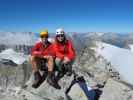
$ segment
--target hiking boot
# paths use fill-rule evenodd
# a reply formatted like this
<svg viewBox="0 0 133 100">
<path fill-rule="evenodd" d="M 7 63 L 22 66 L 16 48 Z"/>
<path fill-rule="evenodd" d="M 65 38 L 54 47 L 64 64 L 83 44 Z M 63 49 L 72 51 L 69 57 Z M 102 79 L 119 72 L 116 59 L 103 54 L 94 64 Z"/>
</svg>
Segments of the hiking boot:
<svg viewBox="0 0 133 100">
<path fill-rule="evenodd" d="M 33 88 L 38 88 L 40 86 L 41 82 L 41 76 L 39 71 L 38 71 L 34 73 L 34 79 L 35 79 L 33 84 L 32 85 Z"/>
<path fill-rule="evenodd" d="M 52 72 L 48 72 L 47 82 L 50 84 L 48 85 L 50 85 L 57 89 L 61 89 L 61 88 L 57 82 L 54 77 L 54 74 Z"/>
<path fill-rule="evenodd" d="M 71 76 L 72 74 L 72 69 L 71 65 L 67 64 L 65 66 L 66 74 L 67 76 Z"/>
</svg>

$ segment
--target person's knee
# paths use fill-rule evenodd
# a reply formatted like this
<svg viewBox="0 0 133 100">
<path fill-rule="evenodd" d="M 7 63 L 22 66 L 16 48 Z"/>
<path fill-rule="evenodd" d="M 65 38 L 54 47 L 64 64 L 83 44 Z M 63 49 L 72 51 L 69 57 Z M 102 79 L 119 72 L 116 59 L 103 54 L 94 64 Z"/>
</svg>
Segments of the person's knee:
<svg viewBox="0 0 133 100">
<path fill-rule="evenodd" d="M 57 61 L 61 61 L 61 59 L 57 57 L 56 60 Z"/>
<path fill-rule="evenodd" d="M 49 60 L 53 60 L 53 57 L 51 56 L 48 57 Z"/>
</svg>

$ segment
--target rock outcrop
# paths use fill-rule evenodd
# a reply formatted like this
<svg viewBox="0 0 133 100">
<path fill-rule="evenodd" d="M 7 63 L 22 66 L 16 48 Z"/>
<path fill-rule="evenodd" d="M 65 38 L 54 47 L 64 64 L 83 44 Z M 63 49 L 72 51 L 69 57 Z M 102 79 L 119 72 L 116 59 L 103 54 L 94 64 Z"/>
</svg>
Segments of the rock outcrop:
<svg viewBox="0 0 133 100">
<path fill-rule="evenodd" d="M 79 90 L 76 86 L 69 92 L 71 97 L 69 98 L 65 95 L 65 92 L 67 88 L 68 88 L 72 81 L 74 76 L 67 76 L 65 75 L 59 82 L 61 89 L 59 90 L 56 89 L 51 86 L 46 82 L 48 81 L 43 82 L 40 87 L 36 89 L 32 88 L 31 84 L 32 84 L 34 78 L 31 72 L 31 65 L 27 62 L 24 63 L 15 67 L 9 66 L 11 65 L 0 64 L 0 81 L 0 100 L 86 100 L 81 98 L 77 98 L 77 94 L 78 95 L 82 97 L 84 95 L 83 93 L 79 93 L 80 87 Z M 90 50 L 91 45 L 85 47 L 77 57 L 73 66 L 73 70 L 80 76 L 84 76 L 87 85 L 90 86 L 94 86 L 98 84 L 105 86 L 102 89 L 101 87 L 102 93 L 99 99 L 102 100 L 133 100 L 133 90 L 131 86 L 122 82 L 121 80 L 121 76 L 119 74 L 110 63 L 111 62 L 107 62 L 107 60 L 100 56 L 95 55 L 95 50 L 94 52 L 91 48 Z M 23 87 L 26 83 L 28 86 L 27 88 L 23 88 Z M 71 98 L 73 98 L 74 99 L 69 99 Z M 95 46 L 94 43 L 93 46 Z"/>
</svg>

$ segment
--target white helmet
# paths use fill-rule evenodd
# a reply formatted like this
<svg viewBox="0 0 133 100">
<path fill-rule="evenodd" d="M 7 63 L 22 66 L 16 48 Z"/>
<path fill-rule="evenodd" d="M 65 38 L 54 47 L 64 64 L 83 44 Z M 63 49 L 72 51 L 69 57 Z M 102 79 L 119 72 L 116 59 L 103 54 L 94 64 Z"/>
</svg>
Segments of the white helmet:
<svg viewBox="0 0 133 100">
<path fill-rule="evenodd" d="M 63 28 L 60 28 L 56 29 L 56 35 L 65 34 L 64 29 Z"/>
</svg>

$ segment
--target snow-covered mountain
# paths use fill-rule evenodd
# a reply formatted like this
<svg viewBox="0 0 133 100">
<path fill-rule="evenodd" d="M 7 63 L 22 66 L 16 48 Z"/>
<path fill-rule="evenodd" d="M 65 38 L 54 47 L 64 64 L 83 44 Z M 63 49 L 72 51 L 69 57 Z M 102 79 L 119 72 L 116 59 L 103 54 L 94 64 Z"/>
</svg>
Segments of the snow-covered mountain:
<svg viewBox="0 0 133 100">
<path fill-rule="evenodd" d="M 132 78 L 133 74 L 132 72 L 133 66 L 133 60 L 132 62 L 133 58 L 133 52 L 132 52 L 129 50 L 117 47 L 106 43 L 100 42 L 96 42 L 97 48 L 96 46 L 95 50 L 98 56 L 99 55 L 103 57 L 109 62 L 110 62 L 110 63 L 120 74 L 124 80 L 130 82 L 128 83 L 133 84 L 133 76 Z"/>
<path fill-rule="evenodd" d="M 11 45 L 32 45 L 34 43 L 35 39 L 35 34 L 31 32 L 0 32 L 0 44 Z"/>
<path fill-rule="evenodd" d="M 1 61 L 5 60 L 3 61 L 8 60 L 10 60 L 16 64 L 23 64 L 28 58 L 28 56 L 27 56 L 22 53 L 18 53 L 16 52 L 12 49 L 6 49 L 8 50 L 4 50 L 4 51 L 0 53 L 0 59 Z"/>
<path fill-rule="evenodd" d="M 30 52 L 31 47 L 32 47 L 37 39 L 37 37 L 35 33 L 29 32 L 0 32 L 0 52 L 9 48 L 11 48 L 15 50 L 15 51 L 22 52 L 26 54 L 29 54 Z"/>
</svg>

